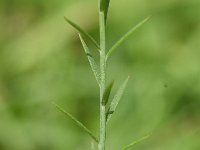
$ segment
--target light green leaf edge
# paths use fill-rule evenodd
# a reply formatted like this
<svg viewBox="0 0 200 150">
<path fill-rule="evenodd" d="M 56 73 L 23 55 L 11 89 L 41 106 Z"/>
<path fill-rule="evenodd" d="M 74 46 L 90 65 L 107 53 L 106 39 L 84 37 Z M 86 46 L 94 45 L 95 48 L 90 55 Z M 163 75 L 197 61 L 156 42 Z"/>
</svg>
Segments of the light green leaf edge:
<svg viewBox="0 0 200 150">
<path fill-rule="evenodd" d="M 86 31 L 83 29 L 78 25 L 70 20 L 66 17 L 63 18 L 73 27 L 81 34 L 90 39 L 90 40 L 98 49 L 99 51 L 100 49 L 100 47 L 96 40 Z"/>
<path fill-rule="evenodd" d="M 103 95 L 103 102 L 102 102 L 104 106 L 106 105 L 110 96 L 111 91 L 114 83 L 114 80 L 112 81 L 111 82 L 106 88 Z"/>
<path fill-rule="evenodd" d="M 86 54 L 92 70 L 94 74 L 98 84 L 99 84 L 100 87 L 100 72 L 99 68 L 96 63 L 93 56 L 92 55 L 88 47 L 83 39 L 84 38 L 80 35 L 82 34 L 79 34 L 79 37 L 82 44 L 84 50 Z"/>
<path fill-rule="evenodd" d="M 146 135 L 139 139 L 129 144 L 122 149 L 123 150 L 128 150 L 132 148 L 136 145 L 142 142 L 151 136 L 153 134 L 150 134 Z"/>
<path fill-rule="evenodd" d="M 115 51 L 117 47 L 119 47 L 121 43 L 127 39 L 130 35 L 140 27 L 151 18 L 149 17 L 146 18 L 135 26 L 133 27 L 123 36 L 111 47 L 107 54 L 107 60 L 109 58 L 111 54 Z"/>
<path fill-rule="evenodd" d="M 53 105 L 60 111 L 66 115 L 76 123 L 77 125 L 78 126 L 88 134 L 90 135 L 92 139 L 93 139 L 98 143 L 99 142 L 96 136 L 94 136 L 92 132 L 85 126 L 73 116 L 69 113 L 67 112 L 58 105 L 56 103 L 52 102 Z"/>
<path fill-rule="evenodd" d="M 130 77 L 128 76 L 127 78 L 123 83 L 118 90 L 111 103 L 106 115 L 107 115 L 106 120 L 107 118 L 107 123 L 109 121 L 112 115 L 115 111 L 120 100 L 122 96 L 127 85 L 128 81 Z"/>
</svg>

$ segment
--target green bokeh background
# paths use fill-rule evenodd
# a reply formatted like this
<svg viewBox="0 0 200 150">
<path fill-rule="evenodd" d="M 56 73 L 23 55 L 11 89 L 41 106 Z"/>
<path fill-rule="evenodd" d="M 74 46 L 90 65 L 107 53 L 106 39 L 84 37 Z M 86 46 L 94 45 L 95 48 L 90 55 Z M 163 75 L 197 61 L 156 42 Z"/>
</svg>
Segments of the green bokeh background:
<svg viewBox="0 0 200 150">
<path fill-rule="evenodd" d="M 64 21 L 63 16 L 67 16 L 88 30 L 98 40 L 98 25 L 97 0 L 54 0 L 50 1 L 44 0 L 0 0 L 0 150 L 83 150 L 96 149 L 96 144 L 68 118 L 59 112 L 50 102 L 54 101 L 70 112 L 80 120 L 98 136 L 99 116 L 98 88 L 75 30 Z M 150 15 L 151 19 L 115 51 L 108 63 L 108 80 L 115 79 L 116 83 L 113 92 L 128 75 L 132 76 L 127 89 L 119 106 L 108 126 L 107 141 L 108 150 L 119 150 L 125 145 L 148 133 L 153 132 L 152 137 L 136 147 L 137 150 L 200 150 L 200 24 L 200 0 L 170 0 L 166 1 L 156 0 L 111 0 L 111 4 L 108 18 L 107 37 L 108 48 L 133 25 Z"/>
</svg>

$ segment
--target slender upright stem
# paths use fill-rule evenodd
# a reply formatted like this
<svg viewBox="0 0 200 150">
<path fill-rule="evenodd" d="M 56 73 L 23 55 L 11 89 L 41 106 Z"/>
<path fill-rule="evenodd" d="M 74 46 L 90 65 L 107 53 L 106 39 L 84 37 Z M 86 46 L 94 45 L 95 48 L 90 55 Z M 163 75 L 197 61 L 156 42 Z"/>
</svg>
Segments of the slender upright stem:
<svg viewBox="0 0 200 150">
<path fill-rule="evenodd" d="M 99 144 L 98 146 L 99 150 L 105 150 L 106 132 L 106 112 L 105 105 L 103 103 L 103 96 L 105 88 L 106 82 L 106 46 L 105 29 L 105 21 L 104 12 L 99 11 L 99 17 L 100 35 L 100 68 L 101 79 L 100 88 L 100 133 Z"/>
</svg>

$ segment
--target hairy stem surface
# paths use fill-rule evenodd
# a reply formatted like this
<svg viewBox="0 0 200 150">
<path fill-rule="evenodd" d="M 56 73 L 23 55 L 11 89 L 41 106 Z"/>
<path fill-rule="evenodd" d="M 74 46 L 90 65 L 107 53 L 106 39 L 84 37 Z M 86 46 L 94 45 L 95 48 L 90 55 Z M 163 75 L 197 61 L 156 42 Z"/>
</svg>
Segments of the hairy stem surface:
<svg viewBox="0 0 200 150">
<path fill-rule="evenodd" d="M 105 16 L 104 12 L 99 11 L 99 17 L 100 35 L 100 68 L 101 79 L 100 88 L 100 131 L 99 146 L 98 144 L 99 150 L 105 150 L 106 132 L 106 113 L 105 104 L 103 104 L 103 95 L 105 90 L 106 82 L 106 46 L 105 29 Z"/>
</svg>

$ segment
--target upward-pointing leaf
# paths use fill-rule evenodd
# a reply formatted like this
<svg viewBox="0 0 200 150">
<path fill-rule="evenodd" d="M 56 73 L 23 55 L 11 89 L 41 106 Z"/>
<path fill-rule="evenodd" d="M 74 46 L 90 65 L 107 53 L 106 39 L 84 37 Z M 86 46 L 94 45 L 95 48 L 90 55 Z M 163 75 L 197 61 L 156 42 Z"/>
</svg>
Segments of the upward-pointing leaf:
<svg viewBox="0 0 200 150">
<path fill-rule="evenodd" d="M 105 20 L 105 24 L 106 23 L 108 12 L 110 0 L 100 0 L 100 11 L 104 13 Z"/>
<path fill-rule="evenodd" d="M 112 89 L 114 83 L 114 79 L 107 87 L 104 92 L 103 97 L 103 105 L 105 106 L 107 103 Z"/>
<path fill-rule="evenodd" d="M 63 18 L 73 27 L 81 34 L 89 39 L 90 39 L 90 40 L 98 49 L 99 51 L 100 49 L 99 45 L 93 37 L 86 31 L 76 24 L 67 18 L 65 17 Z"/>
<path fill-rule="evenodd" d="M 129 77 L 126 78 L 128 79 L 126 79 L 118 90 L 111 103 L 106 115 L 107 115 L 107 123 L 109 121 L 112 115 L 115 111 L 120 100 L 123 94 L 129 79 Z"/>
<path fill-rule="evenodd" d="M 69 113 L 67 112 L 58 105 L 54 103 L 52 104 L 59 110 L 66 115 L 76 123 L 77 125 L 78 126 L 82 129 L 88 134 L 98 143 L 98 140 L 89 129 L 85 126 L 73 116 Z"/>
<path fill-rule="evenodd" d="M 135 26 L 131 28 L 128 32 L 115 43 L 108 52 L 107 55 L 107 59 L 111 54 L 112 53 L 116 50 L 116 49 L 119 45 L 120 47 L 120 44 L 124 41 L 135 31 L 140 27 L 147 21 L 148 21 L 150 17 L 148 17 L 146 18 Z"/>
<path fill-rule="evenodd" d="M 136 145 L 140 143 L 145 140 L 151 136 L 151 134 L 147 134 L 149 135 L 146 135 L 143 137 L 131 143 L 123 148 L 123 150 L 127 150 L 132 148 Z"/>
<path fill-rule="evenodd" d="M 100 85 L 100 73 L 99 68 L 96 63 L 88 47 L 83 39 L 83 38 L 79 33 L 79 37 L 81 42 L 86 54 L 89 61 L 91 67 L 96 79 L 98 84 Z"/>
<path fill-rule="evenodd" d="M 105 5 L 105 12 L 104 10 L 105 16 L 105 24 L 107 21 L 108 12 L 110 0 L 106 0 Z"/>
<path fill-rule="evenodd" d="M 103 12 L 104 12 L 105 8 L 105 1 L 107 0 L 99 0 L 100 2 L 100 11 Z"/>
</svg>

